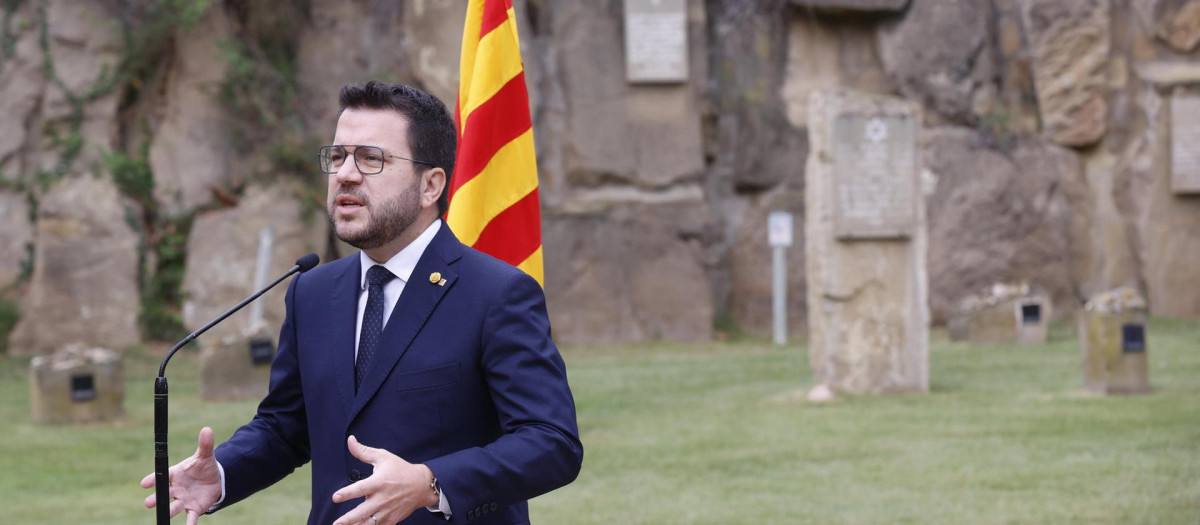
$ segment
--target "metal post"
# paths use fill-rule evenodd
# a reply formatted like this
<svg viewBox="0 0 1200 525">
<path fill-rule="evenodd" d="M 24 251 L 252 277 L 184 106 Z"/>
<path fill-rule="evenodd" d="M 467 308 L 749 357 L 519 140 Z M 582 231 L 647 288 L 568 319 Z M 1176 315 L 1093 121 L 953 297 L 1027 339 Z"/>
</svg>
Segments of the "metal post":
<svg viewBox="0 0 1200 525">
<path fill-rule="evenodd" d="M 787 302 L 786 261 L 786 247 L 780 246 L 774 246 L 773 252 L 773 325 L 774 343 L 778 346 L 786 345 L 787 340 L 787 323 L 786 306 Z"/>
<path fill-rule="evenodd" d="M 787 340 L 787 316 L 786 312 L 787 298 L 787 283 L 786 250 L 793 244 L 793 217 L 789 212 L 777 211 L 769 214 L 768 219 L 768 243 L 773 249 L 773 283 L 772 287 L 773 307 L 773 341 L 778 346 L 786 345 Z"/>
</svg>

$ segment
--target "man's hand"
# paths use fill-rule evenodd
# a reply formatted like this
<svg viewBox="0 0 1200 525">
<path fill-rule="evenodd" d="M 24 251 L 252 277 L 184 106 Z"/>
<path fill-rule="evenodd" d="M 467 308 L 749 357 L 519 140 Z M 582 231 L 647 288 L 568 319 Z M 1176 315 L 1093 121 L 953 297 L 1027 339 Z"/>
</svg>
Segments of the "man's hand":
<svg viewBox="0 0 1200 525">
<path fill-rule="evenodd" d="M 214 440 L 212 428 L 204 427 L 199 433 L 197 450 L 192 456 L 169 468 L 170 498 L 170 516 L 174 517 L 181 511 L 187 510 L 187 525 L 196 525 L 199 517 L 221 498 L 221 481 L 217 463 L 213 454 Z M 152 473 L 141 480 L 141 487 L 149 489 L 155 488 L 155 477 Z M 156 494 L 151 494 L 143 502 L 148 509 L 157 506 Z"/>
<path fill-rule="evenodd" d="M 423 464 L 412 464 L 386 450 L 369 447 L 358 442 L 354 436 L 350 436 L 347 441 L 349 450 L 353 456 L 373 466 L 373 475 L 337 491 L 332 497 L 333 502 L 337 503 L 365 496 L 365 501 L 335 521 L 335 525 L 350 525 L 362 523 L 368 525 L 392 525 L 406 518 L 419 508 L 438 505 L 439 499 L 430 487 L 433 477 L 432 471 Z"/>
</svg>

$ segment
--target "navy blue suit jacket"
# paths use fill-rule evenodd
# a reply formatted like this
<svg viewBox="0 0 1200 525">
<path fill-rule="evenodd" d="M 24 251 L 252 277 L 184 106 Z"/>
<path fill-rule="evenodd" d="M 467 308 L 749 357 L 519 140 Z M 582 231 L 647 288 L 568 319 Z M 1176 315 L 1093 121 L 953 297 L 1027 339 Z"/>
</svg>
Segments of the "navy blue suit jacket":
<svg viewBox="0 0 1200 525">
<path fill-rule="evenodd" d="M 312 506 L 308 523 L 328 524 L 364 500 L 332 503 L 334 491 L 371 474 L 372 467 L 351 456 L 345 442 L 351 434 L 367 446 L 386 449 L 410 462 L 427 464 L 434 473 L 451 505 L 454 522 L 501 524 L 528 523 L 527 500 L 569 483 L 578 475 L 583 453 L 563 360 L 553 342 L 542 290 L 535 280 L 513 267 L 461 244 L 444 223 L 418 262 L 385 327 L 382 340 L 356 396 L 354 385 L 354 335 L 361 272 L 358 254 L 319 267 L 293 278 L 286 295 L 286 315 L 271 372 L 270 387 L 254 418 L 215 450 L 226 478 L 226 507 L 275 482 L 312 460 Z M 447 523 L 441 516 L 418 508 L 404 523 Z M 434 271 L 446 280 L 442 286 L 429 281 Z"/>
</svg>

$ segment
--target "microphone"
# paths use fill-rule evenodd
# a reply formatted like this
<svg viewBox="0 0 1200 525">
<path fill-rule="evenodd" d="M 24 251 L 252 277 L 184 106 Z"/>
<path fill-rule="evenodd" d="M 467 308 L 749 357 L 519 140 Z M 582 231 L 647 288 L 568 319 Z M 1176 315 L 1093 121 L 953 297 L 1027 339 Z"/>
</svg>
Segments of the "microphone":
<svg viewBox="0 0 1200 525">
<path fill-rule="evenodd" d="M 170 520 L 170 508 L 168 462 L 168 390 L 165 369 L 169 360 L 181 348 L 209 329 L 239 310 L 294 274 L 306 272 L 318 265 L 320 259 L 314 252 L 298 258 L 294 266 L 276 280 L 186 337 L 174 346 L 162 360 L 155 382 L 154 406 L 155 468 L 155 482 L 157 521 L 158 525 L 168 525 Z"/>
</svg>

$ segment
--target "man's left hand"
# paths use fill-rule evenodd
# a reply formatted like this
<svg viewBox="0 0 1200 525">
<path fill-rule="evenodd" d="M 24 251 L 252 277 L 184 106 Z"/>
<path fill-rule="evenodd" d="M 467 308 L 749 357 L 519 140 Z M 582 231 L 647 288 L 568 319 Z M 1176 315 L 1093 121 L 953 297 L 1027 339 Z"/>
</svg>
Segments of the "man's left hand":
<svg viewBox="0 0 1200 525">
<path fill-rule="evenodd" d="M 336 520 L 334 525 L 392 525 L 406 518 L 417 509 L 438 504 L 437 495 L 430 489 L 433 476 L 432 471 L 424 464 L 412 464 L 386 450 L 369 447 L 358 442 L 354 436 L 350 436 L 347 441 L 349 450 L 354 457 L 373 466 L 373 472 L 371 476 L 338 490 L 332 497 L 333 502 L 338 503 L 361 497 L 367 498 L 354 509 Z"/>
</svg>

